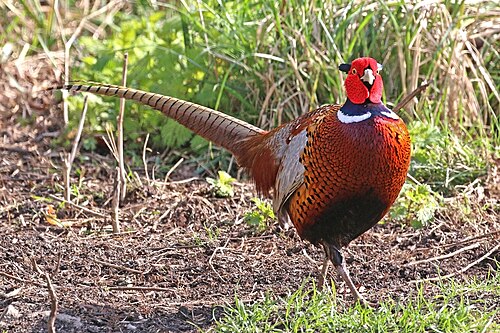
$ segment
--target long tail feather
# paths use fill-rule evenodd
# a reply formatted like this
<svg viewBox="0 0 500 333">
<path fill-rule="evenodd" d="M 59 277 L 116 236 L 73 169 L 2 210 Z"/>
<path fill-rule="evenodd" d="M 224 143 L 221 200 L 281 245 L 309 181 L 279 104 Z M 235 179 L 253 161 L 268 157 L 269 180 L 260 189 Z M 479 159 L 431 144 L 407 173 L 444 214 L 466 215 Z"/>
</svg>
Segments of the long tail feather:
<svg viewBox="0 0 500 333">
<path fill-rule="evenodd" d="M 136 101 L 160 111 L 167 116 L 174 119 L 197 134 L 232 152 L 238 158 L 241 151 L 239 148 L 241 143 L 250 137 L 268 132 L 248 123 L 223 113 L 213 110 L 209 108 L 185 101 L 176 98 L 129 88 L 111 85 L 93 84 L 86 85 L 74 84 L 68 84 L 60 88 L 73 92 L 88 92 L 100 95 L 113 96 Z"/>
</svg>

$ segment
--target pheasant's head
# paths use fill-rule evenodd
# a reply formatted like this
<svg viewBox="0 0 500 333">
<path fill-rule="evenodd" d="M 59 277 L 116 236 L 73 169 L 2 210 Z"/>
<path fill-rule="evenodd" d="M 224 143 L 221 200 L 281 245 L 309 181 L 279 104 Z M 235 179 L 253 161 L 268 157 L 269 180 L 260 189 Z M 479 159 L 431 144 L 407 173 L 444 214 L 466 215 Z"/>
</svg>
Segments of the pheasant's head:
<svg viewBox="0 0 500 333">
<path fill-rule="evenodd" d="M 348 74 L 345 83 L 346 90 L 348 99 L 355 104 L 362 104 L 366 102 L 376 103 L 380 103 L 383 90 L 383 82 L 379 72 L 382 68 L 382 65 L 378 64 L 375 59 L 366 57 L 356 59 L 350 64 L 341 64 L 339 67 L 340 70 Z"/>
</svg>

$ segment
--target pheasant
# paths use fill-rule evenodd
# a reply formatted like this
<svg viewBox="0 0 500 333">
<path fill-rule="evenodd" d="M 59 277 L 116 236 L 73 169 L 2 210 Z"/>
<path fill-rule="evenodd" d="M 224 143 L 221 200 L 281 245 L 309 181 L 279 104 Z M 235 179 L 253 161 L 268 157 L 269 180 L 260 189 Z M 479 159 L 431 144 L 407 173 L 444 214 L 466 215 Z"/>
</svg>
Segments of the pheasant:
<svg viewBox="0 0 500 333">
<path fill-rule="evenodd" d="M 398 115 L 382 103 L 383 81 L 379 73 L 382 68 L 373 58 L 364 57 L 339 66 L 340 70 L 348 74 L 344 83 L 348 100 L 342 105 L 327 105 L 305 114 L 288 123 L 267 131 L 220 112 L 176 98 L 113 85 L 66 85 L 62 88 L 72 92 L 86 92 L 129 99 L 151 107 L 174 119 L 196 133 L 233 153 L 239 165 L 248 171 L 260 193 L 273 195 L 273 207 L 280 223 L 293 225 L 301 238 L 323 248 L 326 254 L 321 271 L 320 281 L 324 280 L 330 260 L 356 299 L 363 303 L 367 303 L 358 291 L 347 270 L 341 249 L 376 224 L 387 212 L 396 199 L 404 183 L 409 165 L 411 152 L 410 137 L 405 125 Z"/>
</svg>

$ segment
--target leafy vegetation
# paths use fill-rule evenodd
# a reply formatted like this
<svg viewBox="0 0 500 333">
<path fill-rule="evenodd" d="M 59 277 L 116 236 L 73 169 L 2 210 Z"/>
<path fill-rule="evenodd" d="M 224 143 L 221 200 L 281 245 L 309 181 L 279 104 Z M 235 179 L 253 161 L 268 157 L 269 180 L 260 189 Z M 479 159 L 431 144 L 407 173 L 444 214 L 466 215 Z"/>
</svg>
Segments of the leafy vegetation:
<svg viewBox="0 0 500 333">
<path fill-rule="evenodd" d="M 259 232 L 264 231 L 268 226 L 269 221 L 274 219 L 275 215 L 272 207 L 269 203 L 258 198 L 253 198 L 252 200 L 255 205 L 255 209 L 251 211 L 246 213 L 244 218 L 247 223 L 254 228 Z"/>
<path fill-rule="evenodd" d="M 426 124 L 417 121 L 410 124 L 410 131 L 412 138 L 413 145 L 412 160 L 410 169 L 410 173 L 418 182 L 430 185 L 434 190 L 447 194 L 452 194 L 455 186 L 472 182 L 477 178 L 485 175 L 487 164 L 486 156 L 488 155 L 485 151 L 487 144 L 480 139 L 466 138 L 462 139 L 448 129 L 443 129 L 431 124 Z"/>
<path fill-rule="evenodd" d="M 438 194 L 432 190 L 430 186 L 425 184 L 412 184 L 408 182 L 403 187 L 400 197 L 393 207 L 390 212 L 390 217 L 405 224 L 413 226 L 415 228 L 420 228 L 427 225 L 433 221 L 435 213 L 440 206 L 440 199 Z"/>
<path fill-rule="evenodd" d="M 266 128 L 273 127 L 321 104 L 344 101 L 342 74 L 336 69 L 338 64 L 362 55 L 371 55 L 385 64 L 386 102 L 395 103 L 425 79 L 434 79 L 430 90 L 414 105 L 407 109 L 406 117 L 458 134 L 460 140 L 491 138 L 494 147 L 499 145 L 499 118 L 498 41 L 488 27 L 499 19 L 495 1 L 480 1 L 475 3 L 443 1 L 427 4 L 404 2 L 385 3 L 381 2 L 288 2 L 284 5 L 274 1 L 247 0 L 243 1 L 182 1 L 176 4 L 158 3 L 156 8 L 144 2 L 130 4 L 113 11 L 107 18 L 77 4 L 45 9 L 36 1 L 24 0 L 18 3 L 1 3 L 11 11 L 1 22 L 5 32 L 0 38 L 0 44 L 8 42 L 15 45 L 14 52 L 21 52 L 18 37 L 29 44 L 28 53 L 58 49 L 74 30 L 77 20 L 86 20 L 100 28 L 92 33 L 84 28 L 75 44 L 78 53 L 71 58 L 75 66 L 71 74 L 73 80 L 120 83 L 123 52 L 129 53 L 129 86 L 174 96 L 225 111 Z M 131 104 L 124 122 L 130 149 L 145 132 L 153 132 L 152 141 L 157 147 L 186 147 L 194 135 L 170 120 Z M 104 123 L 115 120 L 117 100 L 95 98 L 89 117 L 88 127 L 91 132 L 102 132 Z M 198 155 L 207 148 L 197 140 L 194 149 Z M 67 21 L 57 22 L 56 17 L 68 17 Z M 81 98 L 75 97 L 70 102 L 73 106 Z M 227 160 L 218 167 L 225 170 Z M 71 107 L 76 113 L 81 107 Z"/>
<path fill-rule="evenodd" d="M 425 332 L 495 332 L 500 329 L 499 323 L 494 321 L 495 316 L 500 315 L 497 307 L 491 307 L 494 300 L 500 296 L 497 286 L 499 282 L 499 274 L 492 274 L 488 280 L 483 281 L 475 280 L 465 283 L 451 282 L 437 285 L 439 295 L 431 299 L 424 296 L 421 285 L 416 289 L 416 294 L 403 300 L 383 300 L 377 308 L 368 308 L 358 305 L 345 308 L 337 303 L 334 290 L 322 292 L 314 288 L 304 287 L 284 297 L 265 295 L 262 300 L 251 303 L 244 303 L 236 297 L 234 305 L 226 308 L 225 314 L 219 321 L 213 332 L 376 332 L 406 332 L 410 333 Z M 487 295 L 491 298 L 471 302 L 468 296 L 472 293 Z"/>
<path fill-rule="evenodd" d="M 223 171 L 218 171 L 218 178 L 213 178 L 207 177 L 206 179 L 208 183 L 212 185 L 213 191 L 216 196 L 221 197 L 232 197 L 234 194 L 234 190 L 232 184 L 236 179 L 230 176 L 227 172 Z"/>
</svg>

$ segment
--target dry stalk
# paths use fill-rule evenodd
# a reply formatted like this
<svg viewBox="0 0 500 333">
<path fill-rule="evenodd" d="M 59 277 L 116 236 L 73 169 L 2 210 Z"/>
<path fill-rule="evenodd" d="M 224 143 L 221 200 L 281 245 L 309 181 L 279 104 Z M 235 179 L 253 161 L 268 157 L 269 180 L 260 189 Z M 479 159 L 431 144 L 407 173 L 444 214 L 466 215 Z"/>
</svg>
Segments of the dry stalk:
<svg viewBox="0 0 500 333">
<path fill-rule="evenodd" d="M 119 287 L 109 287 L 108 290 L 112 290 L 127 291 L 127 290 L 134 291 L 141 291 L 145 292 L 150 291 L 171 292 L 174 290 L 171 288 L 154 287 L 136 286 L 121 286 Z"/>
<path fill-rule="evenodd" d="M 24 283 L 35 285 L 39 287 L 44 287 L 44 285 L 40 283 L 33 281 L 26 280 L 15 276 L 5 272 L 1 271 L 0 272 L 0 276 L 3 276 L 9 279 L 14 280 L 19 282 Z"/>
<path fill-rule="evenodd" d="M 164 189 L 166 184 L 168 183 L 168 179 L 173 172 L 184 160 L 184 159 L 182 156 L 169 170 L 166 174 L 164 179 L 164 183 L 163 188 Z"/>
<path fill-rule="evenodd" d="M 116 141 L 113 135 L 111 125 L 107 124 L 106 125 L 106 129 L 105 127 L 107 138 L 103 136 L 101 137 L 112 154 L 116 161 L 118 161 L 118 157 Z"/>
<path fill-rule="evenodd" d="M 224 256 L 224 254 L 223 250 L 226 249 L 228 244 L 230 240 L 230 238 L 228 238 L 225 243 L 224 246 L 220 247 L 217 247 L 213 252 L 209 259 L 209 265 L 211 268 L 216 274 L 222 282 L 226 282 L 226 281 L 218 272 L 214 267 L 212 263 L 213 260 L 217 252 L 220 251 Z"/>
<path fill-rule="evenodd" d="M 56 331 L 55 326 L 55 322 L 57 317 L 58 305 L 58 299 L 51 281 L 50 276 L 47 272 L 42 271 L 37 264 L 35 259 L 31 258 L 33 268 L 41 275 L 45 277 L 49 295 L 51 301 L 49 318 L 48 319 L 47 328 L 49 333 L 55 333 Z"/>
<path fill-rule="evenodd" d="M 116 178 L 114 184 L 112 203 L 112 221 L 113 233 L 120 233 L 119 208 L 120 202 L 125 198 L 127 182 L 126 173 L 124 162 L 123 133 L 123 125 L 125 105 L 125 98 L 120 98 L 119 114 L 117 120 L 117 142 L 115 142 L 113 136 L 107 128 L 107 132 L 110 143 L 105 141 L 117 161 L 118 165 L 116 169 Z M 124 61 L 122 75 L 122 86 L 126 86 L 126 81 L 128 61 L 128 53 L 124 53 Z"/>
<path fill-rule="evenodd" d="M 113 192 L 111 200 L 112 202 L 112 225 L 114 233 L 120 233 L 119 210 L 121 186 L 120 168 L 117 165 L 115 176 L 116 174 L 115 180 L 113 186 Z M 103 137 L 105 143 L 117 162 L 119 161 L 119 155 L 117 145 L 111 128 L 108 125 L 106 128 L 107 139 Z"/>
<path fill-rule="evenodd" d="M 468 265 L 457 271 L 446 275 L 423 279 L 413 281 L 411 281 L 416 283 L 434 281 L 438 281 L 450 278 L 455 276 L 459 274 L 463 274 L 464 273 L 474 266 L 480 263 L 500 248 L 500 243 L 498 243 L 492 249 L 482 256 Z"/>
<path fill-rule="evenodd" d="M 124 140 L 123 131 L 123 125 L 125 105 L 125 98 L 120 98 L 119 115 L 118 114 L 117 125 L 118 156 L 119 158 L 118 162 L 119 166 L 119 175 L 121 183 L 120 194 L 120 200 L 122 201 L 125 199 L 127 182 L 126 173 L 124 162 L 124 157 L 123 138 Z M 122 74 L 122 80 L 121 84 L 124 88 L 126 86 L 127 76 L 128 58 L 128 54 L 126 51 L 124 54 L 124 60 Z"/>
<path fill-rule="evenodd" d="M 150 134 L 148 132 L 143 146 L 142 157 L 143 162 L 144 166 L 144 169 L 147 181 L 148 181 L 148 185 L 150 185 L 150 180 L 148 170 L 147 162 L 146 157 L 147 145 L 149 138 Z"/>
<path fill-rule="evenodd" d="M 103 214 L 92 210 L 88 208 L 81 206 L 70 201 L 68 201 L 64 199 L 51 194 L 49 194 L 49 197 L 60 202 L 66 203 L 87 213 L 91 215 L 98 216 L 96 217 L 106 218 L 106 215 Z"/>
<path fill-rule="evenodd" d="M 83 29 L 91 19 L 107 12 L 109 9 L 114 7 L 119 9 L 119 5 L 122 0 L 113 1 L 105 5 L 99 9 L 94 9 L 91 13 L 87 15 L 88 11 L 88 5 L 85 5 L 84 15 L 81 19 L 79 24 L 67 41 L 64 31 L 63 22 L 63 16 L 60 12 L 57 3 L 53 6 L 56 19 L 62 40 L 64 44 L 64 83 L 68 85 L 70 76 L 70 54 L 71 48 L 77 38 L 81 33 Z M 62 90 L 63 110 L 63 116 L 64 124 L 67 125 L 69 121 L 68 103 L 66 103 L 68 95 L 69 95 L 67 90 Z M 50 59 L 50 53 L 46 52 Z M 109 20 L 104 20 L 104 22 L 109 22 Z M 95 4 L 99 4 L 99 2 L 95 2 Z"/>
<path fill-rule="evenodd" d="M 403 265 L 403 267 L 408 267 L 414 265 L 418 265 L 423 263 L 427 263 L 433 261 L 445 259 L 452 257 L 461 253 L 468 250 L 474 249 L 480 246 L 480 243 L 472 243 L 474 244 L 459 249 L 459 250 L 443 255 L 437 256 L 430 258 L 425 259 L 411 262 L 408 263 Z"/>
<path fill-rule="evenodd" d="M 107 262 L 97 259 L 93 258 L 95 259 L 90 259 L 93 261 L 99 264 L 113 268 L 120 270 L 121 270 L 136 274 L 144 274 L 145 272 L 143 271 L 134 269 L 119 265 Z"/>
<path fill-rule="evenodd" d="M 112 205 L 112 221 L 113 233 L 120 233 L 119 209 L 119 208 L 121 193 L 121 187 L 122 189 L 119 167 L 116 167 L 116 173 L 117 177 L 115 179 L 113 192 Z"/>
<path fill-rule="evenodd" d="M 48 328 L 48 332 L 50 333 L 54 333 L 56 332 L 55 325 L 55 321 L 57 316 L 58 306 L 58 301 L 56 293 L 51 281 L 50 277 L 48 273 L 44 274 L 46 280 L 49 294 L 51 301 L 51 307 L 48 323 L 47 322 Z"/>
<path fill-rule="evenodd" d="M 82 112 L 80 119 L 79 124 L 75 138 L 73 142 L 71 153 L 63 158 L 63 179 L 64 183 L 65 199 L 67 202 L 71 202 L 71 189 L 70 178 L 72 165 L 77 153 L 80 140 L 86 116 L 88 106 L 87 101 L 87 96 L 85 96 L 84 101 Z"/>
<path fill-rule="evenodd" d="M 402 99 L 393 109 L 393 112 L 397 112 L 407 104 L 415 97 L 427 88 L 432 82 L 432 80 L 431 80 L 423 82 L 419 87 L 418 87 L 409 94 Z"/>
<path fill-rule="evenodd" d="M 61 15 L 60 15 L 58 6 L 56 5 L 54 8 L 55 14 L 64 44 L 64 80 L 65 85 L 69 83 L 70 73 L 70 51 L 73 44 L 81 32 L 87 21 L 87 17 L 83 17 L 75 31 L 67 41 L 66 40 L 63 27 Z M 64 124 L 67 125 L 69 121 L 69 117 L 68 104 L 66 102 L 68 95 L 68 90 L 62 90 L 63 106 L 63 116 Z"/>
</svg>

